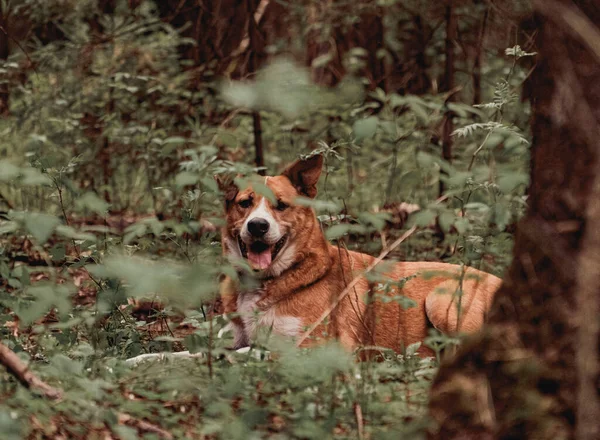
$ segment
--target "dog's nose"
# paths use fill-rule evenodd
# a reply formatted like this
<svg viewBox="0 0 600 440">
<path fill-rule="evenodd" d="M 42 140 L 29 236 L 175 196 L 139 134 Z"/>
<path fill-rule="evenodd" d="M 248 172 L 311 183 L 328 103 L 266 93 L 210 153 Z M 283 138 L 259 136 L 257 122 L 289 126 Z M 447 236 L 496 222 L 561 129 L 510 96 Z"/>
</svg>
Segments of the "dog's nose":
<svg viewBox="0 0 600 440">
<path fill-rule="evenodd" d="M 261 237 L 265 235 L 269 229 L 269 222 L 262 218 L 255 218 L 248 222 L 248 230 L 252 236 L 257 237 Z"/>
</svg>

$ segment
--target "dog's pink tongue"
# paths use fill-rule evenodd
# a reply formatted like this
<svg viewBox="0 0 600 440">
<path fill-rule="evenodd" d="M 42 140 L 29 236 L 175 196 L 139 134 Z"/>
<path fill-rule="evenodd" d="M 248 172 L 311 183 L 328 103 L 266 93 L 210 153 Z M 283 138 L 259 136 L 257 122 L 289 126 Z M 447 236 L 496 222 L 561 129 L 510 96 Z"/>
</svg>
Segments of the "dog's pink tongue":
<svg viewBox="0 0 600 440">
<path fill-rule="evenodd" d="M 254 268 L 263 270 L 269 267 L 271 263 L 272 258 L 271 257 L 271 251 L 272 250 L 268 249 L 264 251 L 259 253 L 248 250 L 248 259 L 253 267 Z"/>
</svg>

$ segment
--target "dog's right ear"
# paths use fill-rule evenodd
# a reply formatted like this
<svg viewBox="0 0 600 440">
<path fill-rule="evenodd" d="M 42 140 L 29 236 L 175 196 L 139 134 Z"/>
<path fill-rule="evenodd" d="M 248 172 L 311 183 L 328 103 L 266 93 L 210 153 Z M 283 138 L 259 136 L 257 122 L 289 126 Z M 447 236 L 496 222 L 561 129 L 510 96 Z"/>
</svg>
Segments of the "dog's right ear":
<svg viewBox="0 0 600 440">
<path fill-rule="evenodd" d="M 228 206 L 235 198 L 239 190 L 237 186 L 234 181 L 234 176 L 230 174 L 221 174 L 214 176 L 219 188 L 224 195 L 226 206 Z"/>
<path fill-rule="evenodd" d="M 317 194 L 317 183 L 322 172 L 323 160 L 323 156 L 319 154 L 302 160 L 298 160 L 286 168 L 282 175 L 286 176 L 294 186 L 300 194 L 303 194 L 313 199 Z"/>
</svg>

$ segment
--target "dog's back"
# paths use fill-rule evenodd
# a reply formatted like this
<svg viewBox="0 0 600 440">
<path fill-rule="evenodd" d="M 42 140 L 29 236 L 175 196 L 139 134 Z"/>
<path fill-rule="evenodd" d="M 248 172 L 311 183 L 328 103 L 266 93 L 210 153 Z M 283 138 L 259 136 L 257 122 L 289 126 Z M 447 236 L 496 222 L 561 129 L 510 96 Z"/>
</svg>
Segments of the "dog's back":
<svg viewBox="0 0 600 440">
<path fill-rule="evenodd" d="M 473 332 L 480 329 L 495 292 L 501 284 L 501 279 L 475 269 L 437 262 L 403 262 L 399 263 L 381 262 L 381 272 L 362 275 L 363 271 L 374 261 L 372 256 L 330 246 L 331 267 L 327 275 L 315 283 L 302 289 L 275 305 L 277 315 L 299 317 L 305 327 L 317 321 L 324 311 L 329 309 L 344 289 L 358 275 L 360 279 L 338 306 L 334 308 L 326 322 L 315 329 L 303 345 L 309 345 L 321 339 L 337 338 L 345 347 L 374 346 L 391 348 L 399 352 L 412 343 L 423 341 L 431 325 L 446 333 Z M 430 354 L 429 350 L 423 346 L 420 354 Z"/>
</svg>

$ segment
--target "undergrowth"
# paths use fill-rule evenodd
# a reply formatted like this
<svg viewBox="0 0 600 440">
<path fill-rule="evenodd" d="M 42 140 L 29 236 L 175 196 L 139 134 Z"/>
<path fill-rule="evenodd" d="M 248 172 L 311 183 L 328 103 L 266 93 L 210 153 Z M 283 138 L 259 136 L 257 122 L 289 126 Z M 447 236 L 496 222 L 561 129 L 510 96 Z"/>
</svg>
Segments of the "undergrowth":
<svg viewBox="0 0 600 440">
<path fill-rule="evenodd" d="M 16 54 L 0 66 L 2 82 L 11 85 L 10 116 L 0 120 L 0 322 L 0 340 L 27 362 L 34 373 L 66 394 L 54 403 L 21 386 L 5 369 L 0 370 L 0 431 L 2 438 L 162 438 L 164 434 L 138 422 L 144 420 L 178 438 L 422 438 L 426 427 L 427 390 L 440 358 L 420 359 L 411 345 L 402 355 L 384 351 L 386 361 L 356 363 L 354 355 L 333 344 L 309 350 L 296 350 L 293 343 L 264 333 L 248 352 L 232 352 L 217 297 L 219 275 L 231 273 L 232 267 L 221 255 L 218 228 L 223 224 L 222 205 L 214 175 L 226 172 L 253 173 L 253 112 L 260 112 L 267 170 L 272 173 L 302 154 L 318 151 L 327 158 L 317 200 L 312 202 L 329 239 L 343 246 L 376 255 L 412 224 L 418 231 L 390 256 L 399 260 L 438 260 L 475 266 L 500 276 L 509 263 L 514 225 L 524 210 L 528 157 L 527 108 L 516 102 L 516 93 L 527 72 L 516 61 L 530 55 L 515 47 L 489 61 L 487 103 L 474 107 L 462 102 L 448 102 L 440 95 L 416 96 L 365 90 L 359 78 L 349 77 L 332 90 L 313 85 L 307 71 L 288 59 L 279 58 L 250 81 L 239 82 L 208 78 L 199 88 L 177 53 L 191 43 L 170 26 L 156 19 L 150 2 L 143 2 L 133 23 L 127 15 L 104 23 L 107 38 L 99 43 L 92 38 L 85 5 L 75 10 L 60 24 L 70 39 L 31 48 L 27 56 Z M 452 111 L 455 126 L 453 163 L 442 160 L 436 134 L 447 111 Z M 197 358 L 127 363 L 126 359 L 145 353 L 182 350 L 200 354 Z M 433 332 L 425 342 L 438 353 L 459 341 Z M 22 64 L 30 58 L 38 67 L 21 78 Z M 440 178 L 445 181 L 445 194 L 438 194 Z"/>
</svg>

